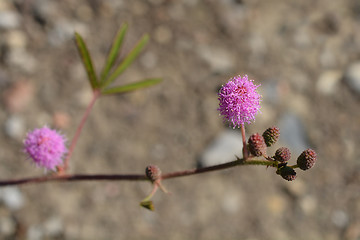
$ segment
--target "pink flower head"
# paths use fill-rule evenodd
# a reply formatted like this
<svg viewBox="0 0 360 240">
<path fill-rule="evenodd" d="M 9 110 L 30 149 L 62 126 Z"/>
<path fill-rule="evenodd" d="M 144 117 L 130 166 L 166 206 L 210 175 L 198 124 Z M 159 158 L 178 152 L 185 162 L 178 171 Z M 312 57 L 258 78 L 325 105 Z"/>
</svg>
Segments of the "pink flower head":
<svg viewBox="0 0 360 240">
<path fill-rule="evenodd" d="M 35 163 L 39 167 L 43 167 L 49 170 L 55 170 L 55 167 L 62 164 L 62 157 L 67 151 L 65 144 L 66 141 L 64 136 L 60 134 L 56 131 L 45 126 L 28 133 L 24 141 L 24 151 Z"/>
<path fill-rule="evenodd" d="M 260 109 L 261 96 L 256 90 L 261 85 L 254 85 L 252 80 L 248 80 L 248 76 L 246 74 L 242 79 L 240 75 L 231 79 L 224 85 L 223 85 L 218 94 L 219 103 L 219 107 L 218 109 L 223 117 L 224 121 L 228 121 L 234 128 L 239 127 L 245 123 L 249 124 L 254 121 L 256 116 Z"/>
</svg>

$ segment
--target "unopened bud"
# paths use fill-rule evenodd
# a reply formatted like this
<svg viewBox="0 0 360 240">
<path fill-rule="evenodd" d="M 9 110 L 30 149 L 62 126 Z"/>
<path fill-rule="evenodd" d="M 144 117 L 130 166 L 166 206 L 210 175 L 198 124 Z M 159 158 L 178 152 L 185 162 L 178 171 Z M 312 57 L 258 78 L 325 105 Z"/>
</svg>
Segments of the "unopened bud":
<svg viewBox="0 0 360 240">
<path fill-rule="evenodd" d="M 150 165 L 146 167 L 145 172 L 145 173 L 149 180 L 151 180 L 153 182 L 159 179 L 160 179 L 161 175 L 161 171 L 160 168 L 155 165 Z"/>
<path fill-rule="evenodd" d="M 285 147 L 280 147 L 282 148 L 277 149 L 275 153 L 274 159 L 278 161 L 283 163 L 289 161 L 291 157 L 291 153 L 289 149 Z"/>
<path fill-rule="evenodd" d="M 264 139 L 260 134 L 256 133 L 249 137 L 248 144 L 250 153 L 255 156 L 267 155 L 266 154 L 266 145 Z"/>
<path fill-rule="evenodd" d="M 296 173 L 294 169 L 290 167 L 286 166 L 279 169 L 280 174 L 282 177 L 283 178 L 288 181 L 292 181 L 296 179 Z"/>
<path fill-rule="evenodd" d="M 275 127 L 271 127 L 264 131 L 263 135 L 265 142 L 268 147 L 272 146 L 275 142 L 276 143 L 279 138 L 280 134 L 280 132 L 279 128 Z"/>
<path fill-rule="evenodd" d="M 307 170 L 313 167 L 317 159 L 317 155 L 315 151 L 311 149 L 306 149 L 308 150 L 303 151 L 300 155 L 297 160 L 297 164 L 299 168 L 303 170 Z"/>
</svg>

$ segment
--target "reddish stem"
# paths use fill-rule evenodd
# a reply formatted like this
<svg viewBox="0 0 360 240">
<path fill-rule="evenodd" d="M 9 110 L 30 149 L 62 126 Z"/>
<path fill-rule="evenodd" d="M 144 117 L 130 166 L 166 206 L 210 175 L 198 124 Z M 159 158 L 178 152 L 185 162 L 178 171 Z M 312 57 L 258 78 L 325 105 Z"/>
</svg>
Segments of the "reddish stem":
<svg viewBox="0 0 360 240">
<path fill-rule="evenodd" d="M 67 175 L 57 175 L 36 177 L 24 178 L 8 180 L 0 181 L 0 187 L 4 186 L 37 183 L 52 182 L 56 181 L 60 182 L 67 181 L 110 181 L 108 180 L 117 181 L 123 180 L 126 181 L 143 181 L 150 180 L 143 174 L 81 174 Z M 208 167 L 192 169 L 189 170 L 173 172 L 162 175 L 162 180 L 174 178 L 181 177 L 214 171 L 230 168 L 240 165 L 261 165 L 273 167 L 277 167 L 277 163 L 275 162 L 264 160 L 250 160 L 238 159 L 231 162 L 216 165 Z"/>
<path fill-rule="evenodd" d="M 241 126 L 241 131 L 243 143 L 243 158 L 246 160 L 248 157 L 249 156 L 246 142 L 245 128 L 243 123 Z"/>
<path fill-rule="evenodd" d="M 66 172 L 69 166 L 69 161 L 72 155 L 76 145 L 79 137 L 86 121 L 93 107 L 95 102 L 100 95 L 101 95 L 101 91 L 99 89 L 95 89 L 93 92 L 93 96 L 91 101 L 88 106 L 85 112 L 77 129 L 69 147 L 69 150 L 64 161 L 64 165 L 62 169 L 60 168 L 59 174 L 64 174 L 64 172 Z"/>
</svg>

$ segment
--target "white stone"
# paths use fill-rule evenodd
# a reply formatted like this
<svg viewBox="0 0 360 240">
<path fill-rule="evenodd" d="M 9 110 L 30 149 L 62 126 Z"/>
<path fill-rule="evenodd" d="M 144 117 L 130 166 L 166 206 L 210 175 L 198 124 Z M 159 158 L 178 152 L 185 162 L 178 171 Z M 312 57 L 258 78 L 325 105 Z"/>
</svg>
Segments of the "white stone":
<svg viewBox="0 0 360 240">
<path fill-rule="evenodd" d="M 20 117 L 13 115 L 15 116 L 11 116 L 6 120 L 5 125 L 5 133 L 10 137 L 17 140 L 21 139 L 25 134 L 25 129 L 24 120 Z"/>
<path fill-rule="evenodd" d="M 346 82 L 348 83 L 352 90 L 353 90 L 358 94 L 360 94 L 360 62 L 355 62 L 348 67 L 345 72 L 345 76 L 344 77 Z"/>
<path fill-rule="evenodd" d="M 307 134 L 305 130 L 305 128 L 300 119 L 298 116 L 291 112 L 287 112 L 289 113 L 286 113 L 280 118 L 279 123 L 279 128 L 281 129 L 281 133 L 279 141 L 282 143 L 286 143 L 287 147 L 291 148 L 292 155 L 295 156 L 299 155 L 303 150 L 308 148 L 309 146 L 307 139 L 308 139 Z"/>
<path fill-rule="evenodd" d="M 18 27 L 20 23 L 20 19 L 18 14 L 15 12 L 7 10 L 3 11 L 0 11 L 0 29 L 13 29 Z"/>
<path fill-rule="evenodd" d="M 39 226 L 31 226 L 28 228 L 27 235 L 27 240 L 42 240 L 44 235 L 43 229 Z"/>
<path fill-rule="evenodd" d="M 37 67 L 37 63 L 38 63 L 35 57 L 29 53 L 24 49 L 20 48 L 15 48 L 10 51 L 9 57 L 9 61 L 11 64 L 16 66 L 29 73 L 34 73 Z"/>
<path fill-rule="evenodd" d="M 231 53 L 226 50 L 219 47 L 213 46 L 201 46 L 197 48 L 197 52 L 200 57 L 210 65 L 211 69 L 215 72 L 224 73 L 232 70 L 234 66 L 234 58 L 231 54 Z"/>
<path fill-rule="evenodd" d="M 8 32 L 6 36 L 6 41 L 8 46 L 13 49 L 17 48 L 21 48 L 22 49 L 26 47 L 27 42 L 27 38 L 24 32 L 19 30 L 12 30 Z"/>
<path fill-rule="evenodd" d="M 18 210 L 22 208 L 24 204 L 24 198 L 19 188 L 15 187 L 6 187 L 2 189 L 0 189 L 0 198 L 5 205 L 5 206 L 11 210 Z"/>
<path fill-rule="evenodd" d="M 158 62 L 158 58 L 157 55 L 152 52 L 147 51 L 147 52 L 144 53 L 140 59 L 140 63 L 147 69 L 152 69 L 156 66 Z"/>
<path fill-rule="evenodd" d="M 65 42 L 72 39 L 74 37 L 74 33 L 77 32 L 85 39 L 88 34 L 88 28 L 83 24 L 79 22 L 74 21 L 70 21 L 63 19 L 59 19 L 56 23 L 53 29 L 52 28 L 48 35 L 48 40 L 51 44 L 55 46 L 59 46 L 63 44 Z"/>
<path fill-rule="evenodd" d="M 308 215 L 312 214 L 318 208 L 316 199 L 312 196 L 310 195 L 308 195 L 301 198 L 300 202 L 300 206 L 304 213 Z"/>
<path fill-rule="evenodd" d="M 334 93 L 339 82 L 340 82 L 342 75 L 341 71 L 331 70 L 330 71 L 326 71 L 321 74 L 316 84 L 316 88 L 319 93 L 326 95 L 330 95 Z"/>
<path fill-rule="evenodd" d="M 225 131 L 214 140 L 207 148 L 203 153 L 200 160 L 200 165 L 205 167 L 228 162 L 232 161 L 236 159 L 235 155 L 241 158 L 242 156 L 242 137 L 240 131 L 230 129 Z"/>
<path fill-rule="evenodd" d="M 63 232 L 63 224 L 60 218 L 56 217 L 53 217 L 49 219 L 44 223 L 44 230 L 46 235 L 49 236 L 53 236 L 51 237 L 57 236 Z"/>
<path fill-rule="evenodd" d="M 349 220 L 349 217 L 347 213 L 341 210 L 337 210 L 333 212 L 331 218 L 332 222 L 338 227 L 344 227 L 348 224 Z"/>
<path fill-rule="evenodd" d="M 223 197 L 222 206 L 223 210 L 229 214 L 235 214 L 239 211 L 240 207 L 240 204 L 241 200 L 237 192 L 229 192 L 223 195 Z"/>
<path fill-rule="evenodd" d="M 173 35 L 171 29 L 169 27 L 165 26 L 160 26 L 156 28 L 154 32 L 154 38 L 158 43 L 163 44 L 169 43 L 171 40 Z"/>
</svg>

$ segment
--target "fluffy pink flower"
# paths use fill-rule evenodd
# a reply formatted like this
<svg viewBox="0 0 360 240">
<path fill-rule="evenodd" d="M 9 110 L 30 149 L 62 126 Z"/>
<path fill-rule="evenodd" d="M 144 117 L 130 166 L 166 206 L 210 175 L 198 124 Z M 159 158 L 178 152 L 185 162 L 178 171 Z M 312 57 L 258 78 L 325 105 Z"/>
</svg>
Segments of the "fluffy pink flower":
<svg viewBox="0 0 360 240">
<path fill-rule="evenodd" d="M 260 109 L 261 96 L 256 90 L 261 85 L 254 85 L 252 80 L 248 80 L 248 76 L 246 74 L 242 79 L 241 76 L 237 76 L 231 79 L 224 85 L 223 85 L 218 94 L 219 103 L 219 107 L 220 115 L 222 115 L 224 120 L 230 123 L 234 128 L 239 127 L 245 123 L 249 124 L 256 119 L 255 118 Z"/>
<path fill-rule="evenodd" d="M 67 151 L 65 144 L 66 141 L 64 136 L 60 134 L 55 130 L 53 130 L 45 126 L 41 128 L 33 130 L 33 131 L 28 133 L 24 141 L 24 151 L 35 163 L 39 167 L 43 167 L 49 170 L 55 170 L 56 166 L 62 165 L 62 157 Z"/>
</svg>

